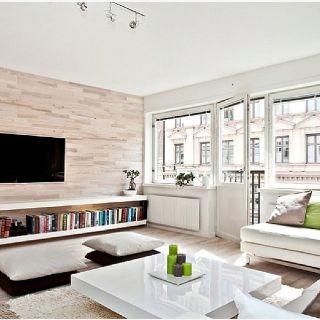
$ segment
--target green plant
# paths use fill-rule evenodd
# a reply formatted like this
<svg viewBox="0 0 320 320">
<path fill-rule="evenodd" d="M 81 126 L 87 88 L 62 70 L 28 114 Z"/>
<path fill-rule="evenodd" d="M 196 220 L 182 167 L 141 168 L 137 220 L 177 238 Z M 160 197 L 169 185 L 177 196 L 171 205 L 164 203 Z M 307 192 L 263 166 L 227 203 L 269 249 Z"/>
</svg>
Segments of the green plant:
<svg viewBox="0 0 320 320">
<path fill-rule="evenodd" d="M 122 171 L 126 174 L 126 177 L 130 179 L 129 184 L 129 189 L 127 190 L 136 190 L 136 183 L 135 185 L 134 179 L 140 175 L 140 172 L 137 170 L 126 170 Z"/>
<path fill-rule="evenodd" d="M 196 178 L 195 177 L 192 172 L 188 173 L 181 173 L 176 176 L 176 185 L 182 187 L 187 185 L 192 181 Z"/>
</svg>

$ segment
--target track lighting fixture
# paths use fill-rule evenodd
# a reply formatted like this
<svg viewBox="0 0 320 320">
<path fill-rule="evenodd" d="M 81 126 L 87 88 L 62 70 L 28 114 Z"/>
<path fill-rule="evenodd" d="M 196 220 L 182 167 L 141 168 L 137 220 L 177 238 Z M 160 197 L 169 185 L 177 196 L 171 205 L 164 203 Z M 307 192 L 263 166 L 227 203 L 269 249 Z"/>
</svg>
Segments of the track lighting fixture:
<svg viewBox="0 0 320 320">
<path fill-rule="evenodd" d="M 135 19 L 133 20 L 129 23 L 129 27 L 132 29 L 135 29 L 137 26 L 138 22 L 137 18 L 137 14 L 135 14 Z"/>
<path fill-rule="evenodd" d="M 107 19 L 108 19 L 112 22 L 115 22 L 116 18 L 116 16 L 112 11 L 112 2 L 110 2 L 109 5 L 109 10 L 106 10 L 105 12 Z"/>
<path fill-rule="evenodd" d="M 138 24 L 138 16 L 143 17 L 145 17 L 145 15 L 140 12 L 137 11 L 123 5 L 119 3 L 114 2 L 110 2 L 109 5 L 109 9 L 107 10 L 105 10 L 105 14 L 108 20 L 112 21 L 110 22 L 115 22 L 116 18 L 116 14 L 111 10 L 113 9 L 112 6 L 114 5 L 133 13 L 135 15 L 133 20 L 129 23 L 129 27 L 132 29 L 136 29 Z M 81 11 L 84 12 L 87 10 L 87 6 L 86 2 L 77 2 L 77 4 L 80 8 Z"/>
<path fill-rule="evenodd" d="M 87 8 L 87 6 L 86 2 L 78 2 L 77 5 L 79 5 L 81 11 L 85 12 Z"/>
</svg>

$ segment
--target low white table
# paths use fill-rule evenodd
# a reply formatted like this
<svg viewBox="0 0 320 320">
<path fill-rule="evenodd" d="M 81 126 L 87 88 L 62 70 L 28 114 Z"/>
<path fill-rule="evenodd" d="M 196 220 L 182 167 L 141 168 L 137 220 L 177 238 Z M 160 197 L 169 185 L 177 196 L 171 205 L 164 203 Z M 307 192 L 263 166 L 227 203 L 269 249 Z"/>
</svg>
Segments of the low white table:
<svg viewBox="0 0 320 320">
<path fill-rule="evenodd" d="M 189 261 L 193 262 L 193 267 L 203 271 L 207 274 L 201 278 L 179 286 L 151 277 L 148 273 L 166 267 L 166 255 L 164 253 L 110 266 L 100 268 L 72 275 L 71 284 L 74 289 L 86 296 L 127 318 L 175 318 L 182 314 L 189 312 L 214 318 L 230 318 L 238 313 L 233 301 L 234 291 L 237 287 L 260 299 L 270 296 L 281 288 L 281 278 L 278 276 L 201 257 L 195 258 L 188 257 Z"/>
</svg>

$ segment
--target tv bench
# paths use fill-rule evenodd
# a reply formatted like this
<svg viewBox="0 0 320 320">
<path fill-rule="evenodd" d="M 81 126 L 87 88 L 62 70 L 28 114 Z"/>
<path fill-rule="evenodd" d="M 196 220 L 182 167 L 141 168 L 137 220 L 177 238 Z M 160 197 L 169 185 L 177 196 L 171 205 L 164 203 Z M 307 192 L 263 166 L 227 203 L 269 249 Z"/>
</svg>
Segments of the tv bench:
<svg viewBox="0 0 320 320">
<path fill-rule="evenodd" d="M 0 238 L 0 246 L 5 245 L 23 242 L 54 238 L 90 233 L 99 232 L 115 229 L 146 225 L 147 205 L 147 196 L 139 195 L 134 196 L 106 196 L 72 199 L 47 200 L 37 201 L 20 202 L 0 203 L 0 216 L 6 216 L 12 218 L 18 218 L 23 219 L 28 214 L 61 213 L 65 211 L 80 210 L 92 210 L 104 208 L 119 208 L 141 206 L 144 208 L 144 219 L 139 221 L 125 222 L 98 226 L 88 227 L 77 229 L 31 234 L 5 238 Z"/>
</svg>

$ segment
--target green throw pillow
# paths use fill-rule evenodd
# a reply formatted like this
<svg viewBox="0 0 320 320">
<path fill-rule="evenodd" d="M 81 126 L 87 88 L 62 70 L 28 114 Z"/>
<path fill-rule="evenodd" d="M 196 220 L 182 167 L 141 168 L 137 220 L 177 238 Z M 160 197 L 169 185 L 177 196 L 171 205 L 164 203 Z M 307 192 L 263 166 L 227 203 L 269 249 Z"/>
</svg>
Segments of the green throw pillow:
<svg viewBox="0 0 320 320">
<path fill-rule="evenodd" d="M 320 229 L 320 202 L 316 202 L 318 203 L 310 203 L 307 207 L 306 215 L 303 227 L 316 229 Z"/>
</svg>

